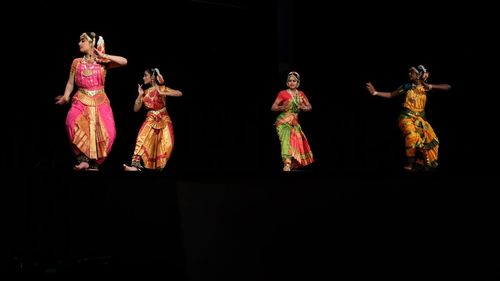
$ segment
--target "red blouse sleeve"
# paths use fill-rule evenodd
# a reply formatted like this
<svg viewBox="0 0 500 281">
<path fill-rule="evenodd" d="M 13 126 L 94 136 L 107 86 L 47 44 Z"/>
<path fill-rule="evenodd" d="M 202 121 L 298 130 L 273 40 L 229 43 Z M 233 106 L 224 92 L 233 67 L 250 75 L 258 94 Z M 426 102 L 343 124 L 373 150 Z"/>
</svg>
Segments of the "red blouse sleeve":
<svg viewBox="0 0 500 281">
<path fill-rule="evenodd" d="M 304 92 L 301 91 L 300 94 L 303 99 L 307 102 L 309 103 L 309 101 L 307 97 Z"/>
<path fill-rule="evenodd" d="M 284 101 L 289 99 L 290 97 L 290 96 L 286 90 L 283 90 L 278 93 L 278 98 L 280 101 Z"/>
</svg>

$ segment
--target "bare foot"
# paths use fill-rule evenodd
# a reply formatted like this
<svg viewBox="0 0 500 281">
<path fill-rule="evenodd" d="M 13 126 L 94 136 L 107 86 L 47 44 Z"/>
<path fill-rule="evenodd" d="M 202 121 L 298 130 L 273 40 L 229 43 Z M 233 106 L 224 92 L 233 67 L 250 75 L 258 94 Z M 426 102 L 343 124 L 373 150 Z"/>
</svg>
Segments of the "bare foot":
<svg viewBox="0 0 500 281">
<path fill-rule="evenodd" d="M 131 166 L 129 166 L 125 164 L 123 164 L 124 171 L 140 171 L 137 167 Z"/>
<path fill-rule="evenodd" d="M 85 170 L 89 169 L 89 163 L 87 162 L 81 162 L 77 165 L 75 165 L 73 169 L 78 171 Z"/>
<path fill-rule="evenodd" d="M 283 171 L 287 172 L 290 172 L 291 170 L 291 164 L 288 163 L 284 165 L 283 170 Z"/>
<path fill-rule="evenodd" d="M 412 171 L 413 169 L 413 167 L 411 166 L 404 166 L 404 168 L 403 166 L 404 170 L 408 171 Z"/>
</svg>

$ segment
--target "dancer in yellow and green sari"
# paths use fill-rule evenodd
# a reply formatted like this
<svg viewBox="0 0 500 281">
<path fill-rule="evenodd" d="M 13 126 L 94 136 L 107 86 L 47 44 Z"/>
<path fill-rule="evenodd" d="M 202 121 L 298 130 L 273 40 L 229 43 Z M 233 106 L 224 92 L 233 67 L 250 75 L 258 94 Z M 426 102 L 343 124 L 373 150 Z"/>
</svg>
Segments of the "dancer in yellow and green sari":
<svg viewBox="0 0 500 281">
<path fill-rule="evenodd" d="M 411 83 L 403 85 L 393 92 L 382 92 L 376 91 L 373 85 L 368 81 L 367 88 L 372 95 L 387 98 L 392 98 L 404 94 L 404 99 L 403 108 L 398 118 L 398 125 L 405 139 L 405 143 L 407 162 L 403 169 L 410 171 L 419 170 L 434 170 L 438 165 L 438 155 L 439 141 L 432 127 L 425 117 L 425 108 L 427 97 L 427 92 L 431 90 L 448 90 L 452 87 L 447 84 L 428 84 L 427 80 L 429 73 L 423 65 L 409 68 L 409 76 Z"/>
<path fill-rule="evenodd" d="M 290 171 L 301 166 L 305 166 L 314 162 L 313 155 L 306 137 L 298 121 L 298 115 L 300 111 L 310 111 L 312 107 L 304 93 L 298 90 L 300 82 L 300 75 L 296 72 L 289 72 L 287 79 L 287 83 L 288 89 L 280 91 L 271 108 L 272 111 L 281 112 L 277 118 L 275 124 L 281 145 L 281 155 L 284 166 L 283 171 Z"/>
<path fill-rule="evenodd" d="M 174 143 L 174 139 L 172 123 L 166 108 L 166 96 L 172 96 L 177 97 L 182 96 L 182 92 L 165 86 L 163 77 L 157 68 L 145 70 L 143 78 L 145 85 L 149 85 L 147 89 L 143 90 L 142 85 L 138 85 L 138 96 L 133 107 L 135 112 L 139 111 L 143 105 L 148 110 L 145 121 L 143 123 L 138 134 L 134 151 L 131 162 L 131 166 L 123 165 L 125 171 L 140 171 L 144 168 L 154 170 L 162 170 L 166 165 L 172 152 Z"/>
</svg>

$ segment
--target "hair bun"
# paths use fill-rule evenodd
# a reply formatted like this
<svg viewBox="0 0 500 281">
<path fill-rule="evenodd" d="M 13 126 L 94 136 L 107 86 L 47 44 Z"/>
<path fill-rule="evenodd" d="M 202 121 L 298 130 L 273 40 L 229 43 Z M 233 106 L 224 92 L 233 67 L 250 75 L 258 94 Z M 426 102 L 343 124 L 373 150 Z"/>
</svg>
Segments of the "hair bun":
<svg viewBox="0 0 500 281">
<path fill-rule="evenodd" d="M 420 72 L 425 72 L 423 73 L 427 72 L 427 70 L 423 65 L 419 65 L 417 68 Z"/>
</svg>

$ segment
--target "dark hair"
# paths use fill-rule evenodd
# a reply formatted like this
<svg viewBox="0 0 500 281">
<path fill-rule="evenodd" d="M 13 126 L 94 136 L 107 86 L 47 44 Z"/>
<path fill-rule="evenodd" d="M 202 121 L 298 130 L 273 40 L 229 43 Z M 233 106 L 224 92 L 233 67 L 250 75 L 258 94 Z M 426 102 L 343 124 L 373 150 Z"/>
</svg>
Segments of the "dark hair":
<svg viewBox="0 0 500 281">
<path fill-rule="evenodd" d="M 291 76 L 295 77 L 296 79 L 300 81 L 300 74 L 299 76 L 298 72 L 294 71 L 292 71 L 287 75 L 287 79 Z"/>
<path fill-rule="evenodd" d="M 427 70 L 423 65 L 419 65 L 417 68 L 418 72 L 423 74 L 423 73 L 427 72 Z"/>
<path fill-rule="evenodd" d="M 409 69 L 414 71 L 418 74 L 418 78 L 424 80 L 422 81 L 426 81 L 429 75 L 429 74 L 426 68 L 422 65 L 418 65 L 417 67 L 412 67 Z"/>
<path fill-rule="evenodd" d="M 96 44 L 96 37 L 97 37 L 96 33 L 92 32 L 83 32 L 80 36 L 81 39 L 82 37 L 87 39 L 91 39 L 88 41 L 91 41 L 91 44 L 95 46 Z"/>
<path fill-rule="evenodd" d="M 297 87 L 301 86 L 300 85 L 300 77 L 299 73 L 295 71 L 292 71 L 288 73 L 287 78 L 287 83 L 291 76 L 292 77 L 293 77 L 297 79 Z"/>
<path fill-rule="evenodd" d="M 144 71 L 149 74 L 154 78 L 155 82 L 159 85 L 163 85 L 164 83 L 162 75 L 160 73 L 158 68 L 149 68 Z"/>
</svg>

